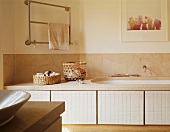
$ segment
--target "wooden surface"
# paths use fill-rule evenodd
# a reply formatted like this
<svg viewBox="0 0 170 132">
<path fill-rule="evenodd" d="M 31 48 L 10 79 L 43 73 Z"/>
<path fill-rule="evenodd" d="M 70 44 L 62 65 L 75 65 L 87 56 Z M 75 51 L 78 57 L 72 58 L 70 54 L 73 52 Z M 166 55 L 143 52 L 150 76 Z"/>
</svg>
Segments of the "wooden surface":
<svg viewBox="0 0 170 132">
<path fill-rule="evenodd" d="M 127 126 L 117 125 L 119 126 L 113 125 L 63 125 L 62 130 L 62 132 L 170 132 L 170 126 Z"/>
<path fill-rule="evenodd" d="M 57 122 L 56 120 L 55 123 L 53 123 L 50 127 L 45 130 L 45 132 L 62 132 L 62 118 L 60 118 L 62 117 L 58 118 Z"/>
<path fill-rule="evenodd" d="M 15 116 L 9 123 L 4 125 L 5 126 L 0 127 L 0 132 L 24 132 L 41 132 L 45 130 L 50 126 L 59 118 L 60 118 L 60 114 L 61 114 L 64 112 L 65 108 L 65 103 L 63 102 L 27 102 L 16 114 Z"/>
</svg>

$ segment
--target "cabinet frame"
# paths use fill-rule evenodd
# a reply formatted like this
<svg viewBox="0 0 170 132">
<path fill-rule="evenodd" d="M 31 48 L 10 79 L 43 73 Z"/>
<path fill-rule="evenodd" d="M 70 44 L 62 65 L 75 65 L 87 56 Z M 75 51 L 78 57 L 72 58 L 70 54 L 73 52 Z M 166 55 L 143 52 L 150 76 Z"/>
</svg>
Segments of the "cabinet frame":
<svg viewBox="0 0 170 132">
<path fill-rule="evenodd" d="M 50 103 L 52 100 L 52 96 L 51 98 L 52 92 L 53 91 L 89 91 L 93 92 L 91 91 L 95 92 L 95 102 L 96 108 L 95 110 L 96 114 L 95 112 L 96 116 L 95 114 L 96 120 L 96 124 L 99 124 L 99 92 L 102 91 L 116 91 L 114 92 L 119 91 L 123 91 L 121 92 L 125 91 L 123 92 L 130 91 L 137 91 L 141 92 L 139 91 L 143 92 L 143 125 L 148 125 L 146 122 L 147 118 L 146 115 L 147 117 L 146 109 L 147 105 L 146 107 L 147 103 L 146 96 L 146 92 L 151 91 L 155 91 L 159 92 L 163 91 L 167 92 L 165 91 L 170 91 L 168 90 L 26 90 L 26 91 L 30 92 L 28 91 L 34 91 L 34 92 L 38 91 L 36 92 L 43 91 L 48 91 L 49 97 L 48 96 Z M 158 124 L 161 125 L 169 125 L 167 124 Z"/>
<path fill-rule="evenodd" d="M 47 101 L 51 102 L 51 90 L 27 90 L 25 91 L 31 94 L 31 97 L 29 101 Z M 36 97 L 36 99 L 35 98 L 35 93 L 36 94 L 38 94 L 36 96 L 39 96 L 41 97 L 39 97 L 38 98 Z M 43 95 L 43 96 L 41 96 L 39 95 Z M 44 95 L 45 94 L 45 97 Z"/>
<path fill-rule="evenodd" d="M 131 97 L 133 97 L 133 93 L 134 94 L 133 92 L 138 92 L 140 93 L 138 94 L 142 96 L 142 99 L 139 98 L 139 105 L 141 106 L 137 107 L 135 107 L 130 105 L 130 107 L 129 106 L 129 105 L 124 107 L 129 108 L 131 108 L 129 109 L 134 108 L 137 109 L 135 108 L 139 109 L 136 111 L 140 116 L 138 121 L 140 122 L 137 123 L 133 122 L 129 121 L 132 123 L 128 124 L 130 123 L 125 124 L 127 123 L 124 124 L 123 122 L 121 123 L 120 124 L 121 120 L 118 124 L 127 125 L 144 125 L 145 123 L 145 121 L 143 117 L 144 117 L 145 113 L 145 107 L 144 109 L 145 104 L 144 91 L 142 90 L 138 91 L 134 90 L 126 91 L 128 90 L 99 90 L 97 91 L 100 92 L 104 91 L 103 92 L 111 91 L 109 92 L 122 92 L 122 96 L 123 98 L 123 94 L 128 96 L 129 95 L 127 94 L 132 95 L 132 96 L 128 97 L 131 99 Z M 97 108 L 97 112 L 95 113 L 98 113 L 97 115 L 97 119 L 99 119 L 99 98 L 100 97 L 98 97 L 97 101 L 97 105 L 95 106 L 98 106 Z M 112 122 L 108 123 L 98 123 L 101 121 L 97 120 L 99 121 L 96 123 L 101 124 L 116 124 L 118 123 L 114 123 L 110 120 Z M 129 117 L 132 118 L 133 118 L 133 114 Z M 128 112 L 133 113 L 131 110 Z M 97 96 L 99 96 L 99 94 L 99 93 L 97 93 Z M 140 103 L 142 100 L 142 104 L 140 105 Z M 124 108 L 120 106 L 122 110 Z M 129 92 L 130 93 L 125 93 L 125 92 Z M 129 118 L 127 117 L 129 116 L 125 117 L 125 118 Z M 129 103 L 131 103 L 134 101 L 130 100 L 133 101 Z M 105 118 L 106 120 L 108 119 L 106 118 Z M 120 116 L 122 116 L 121 114 Z M 133 121 L 133 119 L 131 120 Z M 123 102 L 122 103 L 123 105 Z"/>
<path fill-rule="evenodd" d="M 61 100 L 67 102 L 66 105 L 66 110 L 68 109 L 72 109 L 66 113 L 67 116 L 63 117 L 63 121 L 68 118 L 68 120 L 64 123 L 67 124 L 96 124 L 96 94 L 96 90 L 91 91 L 87 90 L 81 91 L 83 90 L 52 90 L 51 93 L 51 101 L 54 101 L 58 99 L 56 98 L 57 96 L 59 101 Z M 73 118 L 69 116 L 68 117 L 68 113 L 71 111 L 73 112 L 72 114 L 74 115 L 76 111 L 79 113 L 79 114 L 83 112 L 79 112 L 82 108 L 86 108 L 82 110 L 84 111 L 85 109 L 87 116 L 84 115 L 80 116 L 82 118 Z M 83 102 L 78 104 L 83 107 L 80 107 L 79 108 L 75 107 L 77 104 L 78 98 L 77 100 L 78 95 L 80 99 L 82 99 Z M 67 96 L 70 96 L 71 94 L 71 98 L 69 99 L 72 99 L 71 102 L 67 99 L 69 98 Z M 73 108 L 67 107 L 67 106 L 70 106 L 70 104 L 74 107 Z M 93 115 L 89 114 L 90 112 L 91 110 L 91 113 L 95 113 Z M 60 95 L 56 96 L 57 94 L 61 94 Z M 67 104 L 69 101 L 70 103 L 68 105 Z M 61 95 L 65 95 L 65 96 L 61 96 Z M 69 120 L 72 119 L 74 120 Z M 91 98 L 91 102 L 90 100 Z M 76 115 L 75 117 L 77 117 Z M 84 93 L 85 92 L 87 93 Z M 74 95 L 76 96 L 73 96 Z"/>
<path fill-rule="evenodd" d="M 145 115 L 146 113 L 145 118 L 145 125 L 170 125 L 170 121 L 169 118 L 167 119 L 166 117 L 170 117 L 165 114 L 169 114 L 168 115 L 170 114 L 169 109 L 170 111 L 170 107 L 169 102 L 167 105 L 167 101 L 170 102 L 167 100 L 170 100 L 170 96 L 167 95 L 170 95 L 170 91 L 168 90 L 148 90 L 144 92 L 148 92 L 147 94 L 145 93 Z M 159 115 L 160 116 L 156 116 L 157 119 L 153 119 L 156 118 L 154 117 L 154 113 L 160 113 L 155 115 Z M 151 100 L 152 102 L 152 107 L 148 106 L 148 103 L 149 105 Z M 152 98 L 147 98 L 149 97 L 148 94 L 151 95 Z M 156 96 L 156 100 L 155 102 L 155 98 Z"/>
</svg>

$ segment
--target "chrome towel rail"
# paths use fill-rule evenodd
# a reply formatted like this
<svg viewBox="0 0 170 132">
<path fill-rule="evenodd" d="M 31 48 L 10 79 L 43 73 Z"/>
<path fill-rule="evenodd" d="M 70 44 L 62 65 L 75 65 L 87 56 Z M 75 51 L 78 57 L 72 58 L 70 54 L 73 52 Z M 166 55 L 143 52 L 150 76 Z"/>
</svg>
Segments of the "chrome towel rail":
<svg viewBox="0 0 170 132">
<path fill-rule="evenodd" d="M 32 3 L 45 5 L 50 6 L 62 8 L 66 9 L 64 10 L 69 12 L 69 44 L 74 44 L 72 43 L 71 42 L 71 7 L 58 5 L 46 3 L 36 1 L 30 0 L 25 0 L 24 2 L 27 6 L 28 4 L 28 19 L 29 23 L 28 21 L 29 32 L 29 36 L 28 40 L 25 41 L 26 46 L 27 45 L 36 44 L 49 44 L 49 42 L 38 42 L 35 40 L 32 41 L 31 38 L 31 23 L 36 24 L 44 24 L 48 25 L 48 22 L 31 21 L 30 10 L 31 9 L 30 4 Z"/>
</svg>

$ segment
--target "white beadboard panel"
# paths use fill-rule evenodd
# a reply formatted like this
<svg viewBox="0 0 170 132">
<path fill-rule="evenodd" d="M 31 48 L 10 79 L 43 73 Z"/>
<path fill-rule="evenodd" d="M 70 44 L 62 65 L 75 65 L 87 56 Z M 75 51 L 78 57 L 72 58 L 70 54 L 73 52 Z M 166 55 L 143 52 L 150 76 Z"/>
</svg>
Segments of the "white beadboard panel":
<svg viewBox="0 0 170 132">
<path fill-rule="evenodd" d="M 155 124 L 162 125 L 170 125 L 170 91 L 146 91 L 145 94 L 145 124 L 152 124 L 157 125 Z"/>
<path fill-rule="evenodd" d="M 50 91 L 25 91 L 31 94 L 31 99 L 30 97 L 29 101 L 50 101 Z"/>
<path fill-rule="evenodd" d="M 65 111 L 62 115 L 62 123 L 65 124 L 96 124 L 96 91 L 51 91 L 51 101 L 65 101 Z"/>
<path fill-rule="evenodd" d="M 99 91 L 98 94 L 98 123 L 101 124 L 128 124 L 143 125 L 143 91 Z"/>
</svg>

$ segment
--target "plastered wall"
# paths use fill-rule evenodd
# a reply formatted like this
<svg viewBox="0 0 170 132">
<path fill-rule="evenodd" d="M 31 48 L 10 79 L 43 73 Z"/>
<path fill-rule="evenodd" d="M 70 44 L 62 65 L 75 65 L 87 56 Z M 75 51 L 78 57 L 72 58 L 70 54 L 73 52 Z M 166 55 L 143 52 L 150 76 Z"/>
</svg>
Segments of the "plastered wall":
<svg viewBox="0 0 170 132">
<path fill-rule="evenodd" d="M 37 44 L 34 49 L 34 45 L 28 46 L 25 45 L 25 42 L 28 38 L 28 6 L 24 4 L 23 0 L 15 0 L 15 53 L 18 54 L 56 54 L 75 53 L 79 53 L 79 45 L 77 44 L 70 45 L 70 49 L 68 51 L 50 50 L 49 51 L 48 44 L 37 45 L 39 44 Z M 31 21 L 48 22 L 63 23 L 68 24 L 69 19 L 69 13 L 62 8 L 60 8 L 49 6 L 39 4 L 31 3 Z M 79 0 L 41 0 L 41 2 L 42 2 L 59 5 L 67 6 L 71 7 L 71 41 L 74 43 L 79 43 L 79 38 L 80 40 L 79 33 L 79 26 L 80 22 L 79 15 Z M 31 31 L 32 41 L 34 40 L 44 42 L 48 42 L 48 25 L 36 24 L 31 24 Z"/>
<path fill-rule="evenodd" d="M 81 25 L 82 25 L 81 30 L 82 34 L 81 38 L 80 52 L 83 53 L 165 53 L 170 52 L 170 42 L 121 42 L 121 0 L 81 0 L 80 3 L 81 9 L 80 7 Z"/>
<path fill-rule="evenodd" d="M 15 12 L 14 0 L 0 0 L 0 89 L 3 89 L 3 74 L 5 74 L 3 70 L 4 65 L 3 64 L 3 54 L 14 54 L 15 50 L 15 20 L 14 22 Z"/>
<path fill-rule="evenodd" d="M 170 53 L 170 42 L 121 42 L 121 0 L 41 0 L 42 2 L 46 2 L 50 3 L 59 4 L 71 7 L 72 17 L 72 42 L 78 43 L 70 46 L 70 51 L 57 51 L 49 50 L 47 45 L 37 45 L 35 49 L 33 46 L 26 46 L 24 43 L 28 36 L 28 17 L 27 6 L 23 2 L 23 0 L 15 0 L 15 54 L 44 54 L 77 53 Z M 32 4 L 32 8 L 31 18 L 32 20 L 47 21 L 66 22 L 66 13 L 63 11 L 59 11 L 51 7 L 43 6 Z M 32 38 L 38 40 L 47 40 L 47 27 L 40 25 L 32 25 Z M 168 16 L 170 16 L 169 9 L 169 0 L 168 1 Z"/>
<path fill-rule="evenodd" d="M 10 76 L 11 78 L 10 74 L 14 74 L 13 79 L 10 78 L 10 84 L 15 80 L 15 73 L 20 70 L 20 75 L 24 75 L 17 65 L 17 68 L 14 60 L 17 55 L 21 56 L 26 53 L 26 57 L 31 55 L 32 60 L 29 60 L 29 63 L 33 63 L 35 54 L 42 55 L 49 54 L 47 55 L 59 54 L 61 55 L 70 54 L 68 55 L 75 54 L 79 55 L 81 59 L 88 61 L 88 75 L 93 76 L 93 69 L 99 66 L 97 61 L 95 64 L 96 58 L 98 58 L 107 63 L 115 66 L 119 66 L 119 59 L 123 60 L 122 59 L 122 55 L 116 55 L 119 54 L 124 54 L 123 57 L 129 56 L 133 58 L 133 54 L 132 56 L 131 53 L 139 54 L 140 58 L 145 60 L 147 53 L 156 53 L 156 55 L 149 55 L 149 61 L 146 61 L 149 67 L 152 67 L 154 71 L 153 75 L 157 76 L 162 75 L 169 76 L 168 68 L 165 68 L 166 72 L 161 70 L 158 72 L 159 67 L 162 68 L 162 65 L 155 68 L 154 66 L 157 61 L 157 55 L 161 60 L 162 54 L 160 53 L 165 53 L 163 56 L 169 56 L 170 50 L 170 42 L 121 42 L 121 0 L 41 0 L 41 2 L 45 2 L 67 6 L 71 6 L 72 16 L 72 28 L 71 32 L 72 36 L 71 38 L 73 43 L 78 43 L 76 44 L 70 45 L 70 50 L 68 51 L 49 50 L 47 45 L 42 45 L 30 46 L 26 46 L 24 41 L 28 39 L 28 12 L 27 7 L 24 3 L 24 0 L 0 0 L 0 19 L 1 17 L 0 26 L 0 70 L 0 84 L 3 85 L 3 77 L 6 73 L 3 71 L 3 67 L 9 66 L 11 72 L 5 76 L 5 82 Z M 48 21 L 65 22 L 67 18 L 63 13 L 63 11 L 57 9 L 57 13 L 51 7 L 50 9 L 44 6 L 33 5 L 31 9 L 31 18 L 40 21 Z M 45 41 L 47 40 L 47 25 L 32 25 L 32 34 L 33 39 Z M 102 75 L 108 75 L 107 69 L 105 63 L 99 63 L 101 64 L 99 68 L 95 73 L 95 76 Z M 170 0 L 168 0 L 168 20 L 169 26 L 170 24 L 170 8 Z M 8 57 L 14 61 L 3 60 L 3 54 L 12 54 Z M 135 72 L 142 67 L 138 65 L 137 66 L 138 58 L 134 65 Z M 167 67 L 170 58 L 163 57 Z M 123 67 L 125 63 L 121 60 L 122 71 L 126 72 Z M 27 59 L 19 60 L 18 66 L 21 60 L 23 64 L 28 64 L 28 62 L 23 62 Z M 111 63 L 115 56 L 118 63 Z M 121 72 L 115 70 L 111 68 L 112 73 L 116 73 Z M 154 57 L 152 65 L 148 62 Z M 61 67 L 62 63 L 58 64 L 62 73 Z M 129 72 L 133 72 L 133 67 L 131 67 Z M 32 74 L 28 78 L 29 82 L 31 80 Z M 107 54 L 109 54 L 109 61 L 107 61 Z M 27 66 L 27 71 L 30 71 L 29 66 Z M 170 30 L 170 26 L 166 27 Z M 55 61 L 56 66 L 57 65 L 57 61 Z M 52 65 L 52 62 L 48 65 Z M 74 57 L 71 59 L 74 60 Z M 5 70 L 9 70 L 8 68 Z"/>
<path fill-rule="evenodd" d="M 2 43 L 1 41 L 2 39 L 2 34 L 1 33 L 3 32 L 0 32 L 0 88 L 1 87 L 3 86 L 3 81 L 1 80 L 3 80 L 2 76 L 3 76 L 2 68 L 3 64 L 2 62 L 3 58 L 2 53 L 2 45 L 1 47 Z M 2 10 L 1 6 L 0 5 L 0 8 L 0 18 L 2 18 Z M 2 21 L 0 21 L 0 31 L 2 30 Z M 2 1 L 0 1 L 0 4 L 1 5 L 3 4 L 2 3 Z"/>
</svg>

